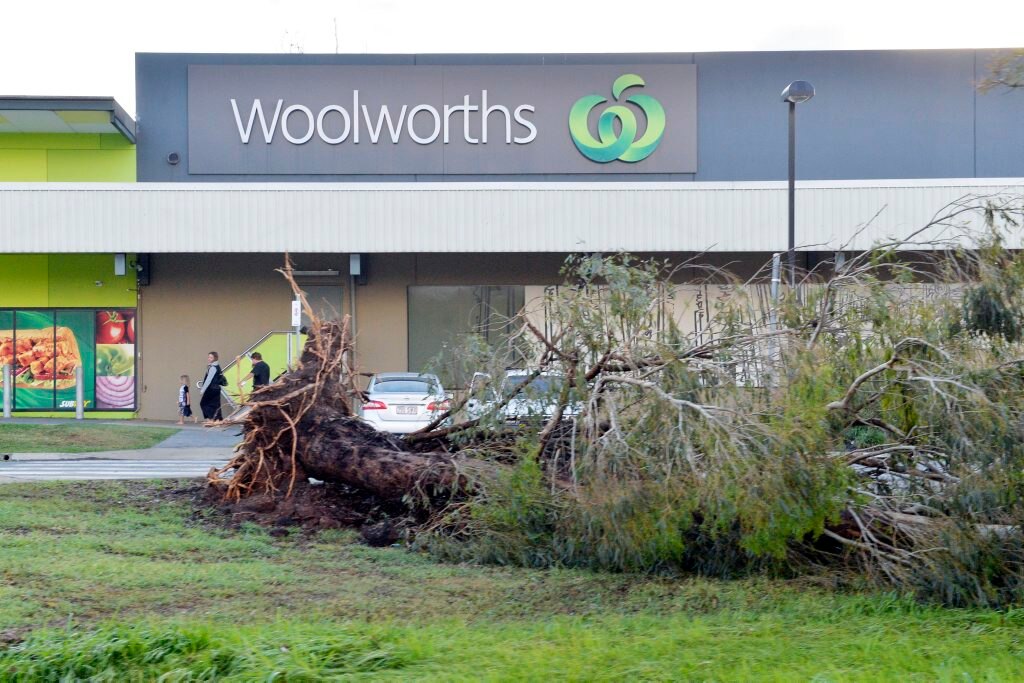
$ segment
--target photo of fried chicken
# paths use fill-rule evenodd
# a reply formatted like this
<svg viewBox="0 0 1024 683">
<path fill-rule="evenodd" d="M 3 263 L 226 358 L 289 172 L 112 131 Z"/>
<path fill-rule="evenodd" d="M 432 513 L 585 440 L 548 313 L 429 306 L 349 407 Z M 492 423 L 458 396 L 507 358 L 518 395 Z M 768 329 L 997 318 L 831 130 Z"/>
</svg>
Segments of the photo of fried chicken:
<svg viewBox="0 0 1024 683">
<path fill-rule="evenodd" d="M 75 369 L 82 364 L 78 344 L 73 331 L 65 326 L 56 329 L 18 330 L 16 335 L 11 331 L 0 331 L 0 365 L 11 363 L 14 367 L 15 383 L 16 388 L 49 388 L 55 380 L 57 389 L 73 387 Z"/>
</svg>

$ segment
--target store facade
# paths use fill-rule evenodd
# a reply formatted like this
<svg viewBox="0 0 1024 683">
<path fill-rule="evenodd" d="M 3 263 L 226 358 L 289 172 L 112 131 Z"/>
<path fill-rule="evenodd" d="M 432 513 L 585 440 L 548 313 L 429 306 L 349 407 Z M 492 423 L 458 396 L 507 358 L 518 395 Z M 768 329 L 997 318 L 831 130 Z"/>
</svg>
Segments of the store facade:
<svg viewBox="0 0 1024 683">
<path fill-rule="evenodd" d="M 135 253 L 61 253 L 57 243 L 36 241 L 35 253 L 0 254 L 0 365 L 10 363 L 14 369 L 15 387 L 12 407 L 22 415 L 72 415 L 76 409 L 75 367 L 83 367 L 85 408 L 91 415 L 106 418 L 131 417 L 137 409 L 135 336 L 138 282 Z M 134 182 L 136 172 L 135 123 L 112 98 L 22 98 L 0 98 L 0 183 L 55 183 Z M 8 225 L 5 234 L 26 230 L 23 224 Z"/>
<path fill-rule="evenodd" d="M 982 94 L 976 89 L 991 53 L 955 49 L 944 51 L 577 55 L 213 55 L 139 54 L 136 59 L 139 130 L 136 158 L 137 184 L 1 185 L 3 230 L 16 224 L 71 255 L 110 260 L 116 252 L 145 265 L 145 284 L 136 287 L 134 306 L 117 304 L 135 319 L 138 415 L 170 419 L 179 374 L 198 375 L 210 349 L 230 360 L 274 333 L 290 329 L 290 290 L 276 270 L 290 253 L 301 283 L 321 312 L 354 315 L 359 368 L 366 372 L 420 370 L 463 333 L 501 334 L 497 321 L 524 309 L 562 281 L 561 268 L 569 254 L 626 250 L 682 263 L 691 259 L 748 277 L 786 246 L 786 112 L 778 94 L 793 79 L 812 81 L 818 96 L 798 108 L 798 242 L 803 267 L 831 257 L 835 250 L 857 251 L 881 236 L 908 234 L 948 203 L 966 195 L 1020 192 L 1024 166 L 1024 93 Z M 677 318 L 697 328 L 715 290 L 697 267 L 680 269 Z M 8 241 L 15 258 L 30 247 L 23 235 Z"/>
</svg>

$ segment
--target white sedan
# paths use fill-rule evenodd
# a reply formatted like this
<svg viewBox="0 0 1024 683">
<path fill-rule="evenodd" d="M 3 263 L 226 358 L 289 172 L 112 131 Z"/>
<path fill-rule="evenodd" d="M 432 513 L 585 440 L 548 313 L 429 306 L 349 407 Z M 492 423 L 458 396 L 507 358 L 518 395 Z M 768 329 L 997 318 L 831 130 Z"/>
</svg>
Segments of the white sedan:
<svg viewBox="0 0 1024 683">
<path fill-rule="evenodd" d="M 406 373 L 378 373 L 372 377 L 367 388 L 367 399 L 360 410 L 361 417 L 378 430 L 398 434 L 407 434 L 420 430 L 450 408 L 450 402 L 437 376 L 430 374 Z"/>
<path fill-rule="evenodd" d="M 470 386 L 470 398 L 465 406 L 469 418 L 477 418 L 495 410 L 504 397 L 509 401 L 498 412 L 497 416 L 508 424 L 523 424 L 549 420 L 556 412 L 559 396 L 566 380 L 562 374 L 545 371 L 537 373 L 521 369 L 508 369 L 497 391 L 490 387 L 491 377 L 485 373 L 475 373 Z M 562 420 L 570 420 L 582 413 L 582 404 L 577 400 L 572 400 L 562 411 Z"/>
</svg>

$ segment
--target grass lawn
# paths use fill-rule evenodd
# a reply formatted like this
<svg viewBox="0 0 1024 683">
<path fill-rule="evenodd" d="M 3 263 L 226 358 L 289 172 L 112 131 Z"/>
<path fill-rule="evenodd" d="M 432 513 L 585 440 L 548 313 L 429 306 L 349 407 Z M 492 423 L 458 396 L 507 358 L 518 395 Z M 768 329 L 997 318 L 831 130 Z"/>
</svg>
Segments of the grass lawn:
<svg viewBox="0 0 1024 683">
<path fill-rule="evenodd" d="M 143 449 L 155 446 L 179 430 L 173 428 L 124 426 L 101 424 L 0 424 L 0 452 L 14 453 L 47 452 L 80 453 L 97 451 Z"/>
<path fill-rule="evenodd" d="M 441 564 L 400 548 L 372 549 L 359 544 L 350 531 L 273 538 L 262 528 L 246 526 L 232 532 L 215 524 L 213 512 L 197 511 L 178 483 L 87 483 L 0 485 L 0 680 L 240 680 L 321 680 L 349 676 L 366 679 L 521 680 L 1015 681 L 1024 679 L 1024 610 L 1003 612 L 930 608 L 894 595 L 839 593 L 810 581 L 671 579 L 593 573 Z"/>
</svg>

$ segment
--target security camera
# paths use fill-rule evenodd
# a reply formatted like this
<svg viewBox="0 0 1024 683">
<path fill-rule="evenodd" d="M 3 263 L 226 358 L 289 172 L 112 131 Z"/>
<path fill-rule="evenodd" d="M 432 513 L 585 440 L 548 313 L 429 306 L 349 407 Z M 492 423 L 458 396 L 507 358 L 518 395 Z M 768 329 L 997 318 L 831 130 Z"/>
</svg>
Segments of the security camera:
<svg viewBox="0 0 1024 683">
<path fill-rule="evenodd" d="M 180 154 L 176 152 L 172 152 L 167 155 L 166 159 L 168 164 L 173 165 L 177 165 L 180 161 Z"/>
</svg>

